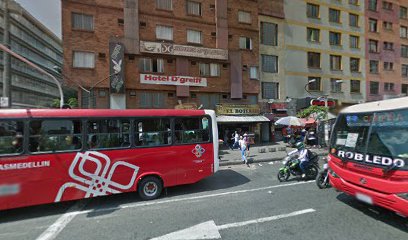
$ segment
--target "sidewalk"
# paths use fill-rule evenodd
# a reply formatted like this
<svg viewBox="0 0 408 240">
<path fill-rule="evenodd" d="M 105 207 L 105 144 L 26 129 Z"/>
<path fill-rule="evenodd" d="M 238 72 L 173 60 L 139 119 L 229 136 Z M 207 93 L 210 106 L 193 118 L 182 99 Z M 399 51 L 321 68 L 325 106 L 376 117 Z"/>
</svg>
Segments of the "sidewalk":
<svg viewBox="0 0 408 240">
<path fill-rule="evenodd" d="M 279 142 L 272 144 L 262 145 L 250 146 L 250 153 L 248 158 L 248 162 L 251 163 L 268 162 L 275 161 L 279 161 L 286 157 L 287 153 L 295 149 L 287 147 L 285 143 L 281 142 Z M 220 146 L 219 157 L 220 155 L 220 166 L 224 166 L 233 165 L 243 164 L 241 157 L 241 153 L 239 149 L 230 150 L 224 146 Z M 328 154 L 328 150 L 325 148 L 317 149 L 319 148 L 311 148 L 310 150 L 317 153 L 320 156 L 325 156 Z"/>
</svg>

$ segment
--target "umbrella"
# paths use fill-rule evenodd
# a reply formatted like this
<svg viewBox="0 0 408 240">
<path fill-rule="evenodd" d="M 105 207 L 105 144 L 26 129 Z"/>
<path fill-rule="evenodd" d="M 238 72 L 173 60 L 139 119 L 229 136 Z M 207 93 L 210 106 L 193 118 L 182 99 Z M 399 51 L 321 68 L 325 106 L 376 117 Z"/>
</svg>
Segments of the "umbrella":
<svg viewBox="0 0 408 240">
<path fill-rule="evenodd" d="M 281 118 L 275 122 L 275 125 L 279 125 L 294 126 L 304 126 L 304 124 L 299 118 L 291 116 L 287 116 L 289 117 L 285 117 Z"/>
</svg>

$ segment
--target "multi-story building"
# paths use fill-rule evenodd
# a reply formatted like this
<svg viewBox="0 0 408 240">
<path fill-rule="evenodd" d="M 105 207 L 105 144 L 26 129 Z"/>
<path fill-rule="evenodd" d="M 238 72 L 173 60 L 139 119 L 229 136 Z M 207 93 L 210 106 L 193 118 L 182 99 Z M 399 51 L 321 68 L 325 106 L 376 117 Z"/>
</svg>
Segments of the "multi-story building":
<svg viewBox="0 0 408 240">
<path fill-rule="evenodd" d="M 9 8 L 5 12 L 5 1 L 0 1 L 0 43 L 10 46 L 12 50 L 39 66 L 46 71 L 52 74 L 57 78 L 61 79 L 61 75 L 55 72 L 55 67 L 62 68 L 62 61 L 63 57 L 62 52 L 61 40 L 17 3 L 15 1 L 9 0 Z M 11 108 L 29 108 L 50 107 L 54 99 L 59 99 L 60 95 L 57 87 L 54 81 L 26 64 L 12 57 L 9 65 L 4 66 L 3 53 L 0 59 L 0 85 L 2 90 L 4 77 L 3 72 L 4 68 L 8 68 L 10 75 L 6 77 L 10 80 L 10 90 Z M 8 29 L 10 38 L 8 43 L 3 41 L 4 29 Z M 5 26 L 5 13 L 8 12 L 8 26 Z"/>
<path fill-rule="evenodd" d="M 365 100 L 365 91 L 366 87 L 365 72 L 364 4 L 363 0 L 336 1 L 332 0 L 284 0 L 285 22 L 285 69 L 286 95 L 292 99 L 322 96 L 337 100 L 342 103 L 357 103 Z"/>
<path fill-rule="evenodd" d="M 80 94 L 80 105 L 84 108 L 170 108 L 190 106 L 194 105 L 209 109 L 215 109 L 218 103 L 219 116 L 233 112 L 235 116 L 244 113 L 259 114 L 258 95 L 260 90 L 259 77 L 259 39 L 258 16 L 259 3 L 272 7 L 267 1 L 237 0 L 188 0 L 184 1 L 168 0 L 127 0 L 121 1 L 99 0 L 62 0 L 62 21 L 64 53 L 64 75 L 86 88 Z M 239 120 L 241 129 L 259 133 L 259 124 L 254 127 L 252 123 L 266 120 L 262 118 L 257 120 L 237 116 L 229 117 L 220 117 L 219 122 L 230 123 L 231 130 L 237 127 L 233 125 Z"/>
<path fill-rule="evenodd" d="M 408 1 L 389 0 L 385 1 L 370 0 L 366 0 L 365 14 L 366 16 L 366 47 L 367 61 L 366 65 L 367 71 L 367 100 L 371 101 L 397 97 L 402 94 L 406 95 L 408 92 L 408 22 L 407 15 Z"/>
</svg>

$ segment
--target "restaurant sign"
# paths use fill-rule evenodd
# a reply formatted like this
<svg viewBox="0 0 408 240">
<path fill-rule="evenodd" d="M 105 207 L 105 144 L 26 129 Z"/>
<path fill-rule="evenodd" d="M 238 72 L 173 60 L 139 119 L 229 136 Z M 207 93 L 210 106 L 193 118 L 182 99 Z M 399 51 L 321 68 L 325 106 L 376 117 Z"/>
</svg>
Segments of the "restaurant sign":
<svg viewBox="0 0 408 240">
<path fill-rule="evenodd" d="M 197 46 L 180 45 L 169 43 L 165 43 L 140 41 L 140 52 L 149 53 L 164 54 L 180 56 L 184 56 L 202 58 L 216 59 L 223 60 L 228 60 L 228 51 L 223 49 L 211 48 L 195 47 Z"/>
<path fill-rule="evenodd" d="M 205 78 L 186 76 L 170 76 L 160 75 L 144 74 L 140 74 L 140 82 L 146 84 L 170 85 L 189 86 L 193 86 L 206 87 L 207 85 L 207 79 Z"/>
<path fill-rule="evenodd" d="M 216 105 L 216 114 L 219 115 L 259 115 L 260 113 L 260 109 L 259 105 L 254 105 L 256 104 L 251 105 L 241 104 L 218 104 L 220 105 Z"/>
</svg>

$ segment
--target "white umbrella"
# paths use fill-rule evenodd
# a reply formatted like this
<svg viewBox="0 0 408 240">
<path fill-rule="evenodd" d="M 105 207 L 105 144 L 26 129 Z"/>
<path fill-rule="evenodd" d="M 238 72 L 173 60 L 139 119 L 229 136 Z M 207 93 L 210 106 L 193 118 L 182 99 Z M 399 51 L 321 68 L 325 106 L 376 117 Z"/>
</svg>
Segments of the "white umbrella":
<svg viewBox="0 0 408 240">
<path fill-rule="evenodd" d="M 281 118 L 275 122 L 275 125 L 279 125 L 294 126 L 304 126 L 304 124 L 299 118 L 291 116 L 287 116 L 289 117 L 285 117 Z"/>
</svg>

